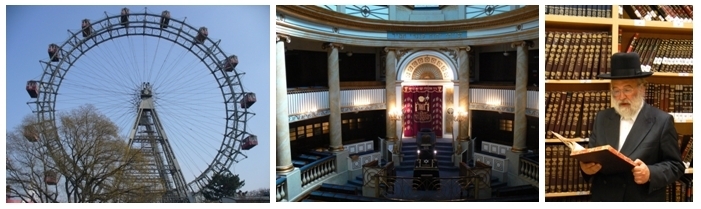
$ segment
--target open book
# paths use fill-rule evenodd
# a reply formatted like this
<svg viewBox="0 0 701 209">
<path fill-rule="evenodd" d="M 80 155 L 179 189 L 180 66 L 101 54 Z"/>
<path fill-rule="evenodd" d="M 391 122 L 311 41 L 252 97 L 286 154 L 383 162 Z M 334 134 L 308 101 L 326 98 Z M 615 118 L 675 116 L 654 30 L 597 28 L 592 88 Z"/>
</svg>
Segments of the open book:
<svg viewBox="0 0 701 209">
<path fill-rule="evenodd" d="M 610 174 L 624 172 L 631 172 L 634 166 L 634 161 L 621 153 L 609 145 L 605 145 L 591 148 L 585 148 L 580 145 L 571 139 L 567 139 L 560 135 L 554 132 L 552 132 L 557 138 L 570 148 L 571 151 L 570 156 L 586 163 L 593 162 L 603 165 L 599 173 Z"/>
</svg>

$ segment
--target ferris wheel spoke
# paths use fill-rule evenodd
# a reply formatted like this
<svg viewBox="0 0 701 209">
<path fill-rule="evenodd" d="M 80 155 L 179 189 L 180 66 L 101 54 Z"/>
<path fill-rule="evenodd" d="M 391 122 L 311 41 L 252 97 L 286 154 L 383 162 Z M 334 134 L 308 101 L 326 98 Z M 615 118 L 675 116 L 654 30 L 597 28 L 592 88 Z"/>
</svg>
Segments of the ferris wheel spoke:
<svg viewBox="0 0 701 209">
<path fill-rule="evenodd" d="M 132 63 L 134 62 L 129 62 L 125 57 L 123 52 L 125 51 L 121 46 L 120 44 L 117 44 L 115 39 L 111 39 L 112 44 L 117 48 L 120 53 L 116 53 L 120 56 L 117 57 L 121 58 L 121 63 L 127 64 L 119 68 L 122 69 L 133 69 L 132 67 L 128 66 L 127 62 L 128 63 Z M 117 72 L 122 73 L 126 76 L 125 77 L 129 79 L 130 82 L 134 84 L 139 84 L 140 82 L 136 81 L 138 80 L 134 78 L 134 75 L 126 73 L 125 71 L 117 70 Z"/>
<path fill-rule="evenodd" d="M 197 128 L 198 126 L 198 131 L 202 130 L 206 130 L 211 132 L 214 133 L 221 132 L 221 130 L 217 130 L 212 128 L 211 126 L 221 126 L 223 122 L 221 123 L 214 121 L 215 120 L 191 119 L 194 117 L 203 117 L 202 115 L 198 115 L 194 114 L 190 115 L 185 115 L 178 113 L 164 112 L 168 114 L 169 118 L 172 118 L 180 123 L 184 123 L 186 121 L 193 121 L 189 123 Z M 187 128 L 188 130 L 192 128 Z M 205 127 L 200 127 L 200 126 L 204 126 Z M 223 119 L 220 120 L 224 121 Z"/>
<path fill-rule="evenodd" d="M 111 67 L 102 67 L 106 71 L 100 74 L 107 76 L 112 80 L 109 81 L 121 81 L 125 83 L 130 87 L 134 87 L 137 83 L 136 84 L 130 76 L 129 78 L 128 70 L 129 68 L 124 64 L 129 62 L 125 60 L 121 62 L 117 62 L 117 56 L 112 52 L 116 52 L 121 55 L 123 52 L 121 48 L 116 47 L 114 42 L 109 43 L 111 44 L 106 44 L 102 47 L 96 48 L 94 53 L 101 58 L 97 65 L 100 66 L 106 66 L 100 64 L 103 62 L 107 63 Z M 115 47 L 110 47 L 114 45 Z"/>
<path fill-rule="evenodd" d="M 210 154 L 212 149 L 216 149 L 215 144 L 210 142 L 209 140 L 201 140 L 207 136 L 198 135 L 194 135 L 194 131 L 187 127 L 194 127 L 189 124 L 185 124 L 185 120 L 178 120 L 174 118 L 165 120 L 164 124 L 164 128 L 169 136 L 169 140 L 174 147 L 173 151 L 177 158 L 183 158 L 183 155 L 189 161 L 194 163 L 190 167 L 191 170 L 202 170 L 203 166 L 208 164 L 214 157 L 214 154 Z M 202 153 L 209 155 L 203 158 Z M 192 156 L 193 153 L 196 156 Z M 201 158 L 198 160 L 195 158 Z M 188 179 L 190 182 L 192 179 Z"/>
<path fill-rule="evenodd" d="M 200 68 L 196 68 L 198 61 L 193 58 L 190 62 L 185 65 L 179 65 L 182 66 L 178 69 L 173 71 L 169 71 L 169 76 L 163 77 L 163 79 L 160 83 L 171 85 L 177 84 L 184 85 L 186 84 L 194 78 L 201 78 L 206 75 L 204 69 Z M 196 69 L 198 70 L 192 70 Z M 172 69 L 174 68 L 169 68 Z"/>
</svg>

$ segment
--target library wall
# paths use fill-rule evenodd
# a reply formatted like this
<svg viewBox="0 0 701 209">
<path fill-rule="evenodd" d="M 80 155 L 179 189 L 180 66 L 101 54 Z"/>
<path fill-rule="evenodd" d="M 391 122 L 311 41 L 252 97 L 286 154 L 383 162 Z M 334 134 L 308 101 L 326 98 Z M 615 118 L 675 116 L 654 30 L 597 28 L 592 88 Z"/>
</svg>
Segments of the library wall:
<svg viewBox="0 0 701 209">
<path fill-rule="evenodd" d="M 693 133 L 692 124 L 693 83 L 692 44 L 693 40 L 692 5 L 547 5 L 545 13 L 545 86 L 545 139 L 545 201 L 589 201 L 589 183 L 583 180 L 578 161 L 569 157 L 570 149 L 550 133 L 555 132 L 586 147 L 595 115 L 598 111 L 609 108 L 611 95 L 608 80 L 597 79 L 597 75 L 610 72 L 610 59 L 612 54 L 619 52 L 637 52 L 640 56 L 642 69 L 655 73 L 647 79 L 645 102 L 669 113 L 674 116 L 682 158 L 688 166 L 685 175 L 673 185 L 667 186 L 667 201 L 674 202 L 692 201 L 693 160 L 692 156 Z"/>
</svg>

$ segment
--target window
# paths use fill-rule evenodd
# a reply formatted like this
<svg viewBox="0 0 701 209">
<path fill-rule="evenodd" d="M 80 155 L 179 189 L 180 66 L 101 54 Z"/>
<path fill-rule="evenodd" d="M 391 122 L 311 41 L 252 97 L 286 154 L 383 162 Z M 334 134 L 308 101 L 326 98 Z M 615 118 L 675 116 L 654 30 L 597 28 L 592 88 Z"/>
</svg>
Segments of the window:
<svg viewBox="0 0 701 209">
<path fill-rule="evenodd" d="M 313 126 L 310 124 L 311 125 L 307 125 L 306 128 L 306 137 L 312 137 L 314 133 L 313 130 Z"/>
<path fill-rule="evenodd" d="M 314 125 L 314 135 L 318 135 L 317 136 L 322 134 L 321 124 L 319 123 L 315 124 Z"/>
<path fill-rule="evenodd" d="M 300 138 L 304 138 L 305 134 L 304 136 L 304 126 L 298 126 L 297 129 L 297 137 Z"/>
<path fill-rule="evenodd" d="M 469 19 L 486 17 L 499 14 L 510 11 L 512 7 L 509 5 L 467 5 L 465 9 L 466 15 L 466 19 Z"/>
<path fill-rule="evenodd" d="M 440 5 L 414 5 L 413 8 L 415 10 L 436 10 L 440 9 Z"/>
<path fill-rule="evenodd" d="M 344 8 L 346 9 L 346 14 L 358 17 L 362 17 L 366 18 L 375 19 L 385 20 L 389 19 L 389 7 L 386 5 L 348 5 Z"/>
<path fill-rule="evenodd" d="M 289 133 L 290 137 L 290 141 L 292 141 L 296 140 L 296 131 L 295 129 L 291 129 Z"/>
<path fill-rule="evenodd" d="M 332 11 L 336 11 L 336 5 L 315 5 Z"/>
<path fill-rule="evenodd" d="M 328 134 L 329 132 L 329 124 L 328 122 L 324 122 L 322 125 L 323 134 Z"/>
<path fill-rule="evenodd" d="M 513 120 L 500 119 L 500 130 L 505 131 L 513 132 Z"/>
</svg>

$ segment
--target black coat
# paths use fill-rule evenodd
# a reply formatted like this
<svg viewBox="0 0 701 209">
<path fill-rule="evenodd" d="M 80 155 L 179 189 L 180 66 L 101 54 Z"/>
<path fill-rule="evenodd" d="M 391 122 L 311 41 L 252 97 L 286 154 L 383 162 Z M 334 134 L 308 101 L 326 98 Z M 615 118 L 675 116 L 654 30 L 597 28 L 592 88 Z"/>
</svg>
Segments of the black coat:
<svg viewBox="0 0 701 209">
<path fill-rule="evenodd" d="M 641 184 L 634 183 L 633 171 L 607 175 L 599 173 L 590 176 L 583 173 L 585 179 L 591 182 L 591 195 L 592 201 L 613 201 L 617 202 L 630 201 L 638 202 L 643 201 L 665 201 L 665 189 L 667 185 L 672 184 L 684 174 L 685 167 L 681 159 L 681 155 L 678 143 L 678 136 L 674 124 L 674 119 L 670 114 L 648 104 L 644 104 L 637 117 L 628 135 L 620 152 L 633 160 L 639 159 L 647 165 L 650 171 L 649 183 Z M 612 107 L 597 113 L 589 140 L 589 147 L 610 145 L 617 149 L 619 142 L 620 116 Z"/>
</svg>

